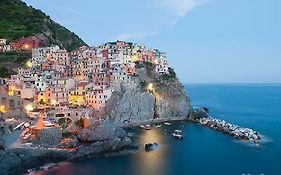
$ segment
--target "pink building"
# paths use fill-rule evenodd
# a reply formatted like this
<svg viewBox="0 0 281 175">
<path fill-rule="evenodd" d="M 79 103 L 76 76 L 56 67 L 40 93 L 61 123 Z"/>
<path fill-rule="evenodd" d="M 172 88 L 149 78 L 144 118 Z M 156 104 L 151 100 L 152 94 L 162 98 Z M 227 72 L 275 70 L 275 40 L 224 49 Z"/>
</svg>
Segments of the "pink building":
<svg viewBox="0 0 281 175">
<path fill-rule="evenodd" d="M 88 108 L 89 107 L 91 107 L 96 110 L 99 110 L 106 106 L 107 102 L 110 98 L 113 91 L 112 89 L 107 89 L 97 88 L 91 91 L 87 91 L 85 95 Z"/>
<path fill-rule="evenodd" d="M 61 104 L 65 104 L 68 103 L 68 95 L 69 93 L 67 89 L 63 86 L 50 86 L 46 88 L 46 100 L 47 104 L 56 106 Z"/>
</svg>

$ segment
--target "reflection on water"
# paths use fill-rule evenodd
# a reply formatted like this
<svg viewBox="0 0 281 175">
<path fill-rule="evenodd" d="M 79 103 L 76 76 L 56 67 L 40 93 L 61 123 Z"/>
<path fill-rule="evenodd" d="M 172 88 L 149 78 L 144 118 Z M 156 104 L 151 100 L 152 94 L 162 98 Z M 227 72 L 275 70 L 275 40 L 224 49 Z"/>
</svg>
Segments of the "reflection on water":
<svg viewBox="0 0 281 175">
<path fill-rule="evenodd" d="M 72 174 L 73 166 L 71 163 L 67 162 L 63 162 L 58 164 L 50 163 L 45 165 L 37 169 L 29 170 L 29 173 L 26 175 L 55 175 L 59 174 L 60 175 L 68 175 Z"/>
<path fill-rule="evenodd" d="M 18 141 L 20 135 L 22 131 L 20 130 L 16 130 L 9 134 L 4 137 L 5 141 L 5 144 L 7 148 L 12 148 L 19 147 L 20 145 L 19 139 Z"/>
<path fill-rule="evenodd" d="M 165 146 L 161 143 L 163 143 L 163 137 L 165 137 L 164 133 L 160 131 L 162 130 L 156 129 L 151 129 L 153 130 L 145 131 L 139 135 L 138 140 L 138 142 L 140 146 L 140 150 L 138 151 L 143 152 L 135 156 L 132 162 L 133 169 L 138 170 L 136 171 L 140 174 L 147 174 L 147 172 L 154 175 L 160 175 L 165 173 L 161 172 L 165 169 L 166 163 L 166 157 L 162 155 L 165 154 Z M 148 143 L 155 143 L 159 144 L 159 148 L 149 152 L 145 152 L 144 145 L 144 144 Z"/>
</svg>

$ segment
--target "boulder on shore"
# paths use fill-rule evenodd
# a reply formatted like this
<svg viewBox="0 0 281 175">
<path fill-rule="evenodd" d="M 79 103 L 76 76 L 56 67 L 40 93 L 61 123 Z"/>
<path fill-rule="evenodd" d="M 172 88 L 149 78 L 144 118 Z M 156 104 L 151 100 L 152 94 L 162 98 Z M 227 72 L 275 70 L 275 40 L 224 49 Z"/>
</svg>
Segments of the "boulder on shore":
<svg viewBox="0 0 281 175">
<path fill-rule="evenodd" d="M 23 173 L 28 169 L 36 167 L 41 166 L 49 162 L 58 162 L 63 161 L 68 159 L 71 155 L 69 152 L 60 150 L 35 149 L 31 149 L 17 148 L 19 149 L 5 150 L 6 151 L 0 150 L 0 174 L 3 175 L 16 174 Z"/>
<path fill-rule="evenodd" d="M 43 147 L 52 147 L 56 146 L 60 143 L 62 139 L 62 135 L 61 128 L 59 127 L 53 127 L 51 128 L 45 128 L 37 131 L 37 136 L 33 141 L 34 144 L 39 145 Z"/>
<path fill-rule="evenodd" d="M 205 118 L 208 117 L 208 109 L 204 107 L 194 107 L 193 109 L 193 113 L 191 118 L 196 120 L 201 118 Z"/>
<path fill-rule="evenodd" d="M 91 145 L 89 146 L 81 146 L 77 148 L 77 152 L 80 154 L 89 155 L 94 154 L 98 154 L 106 152 L 112 152 L 120 150 L 126 147 L 131 145 L 132 143 L 131 139 L 128 137 L 126 131 L 119 127 L 109 123 L 107 120 L 105 120 L 101 122 L 99 126 L 95 127 L 91 127 L 87 129 L 83 129 L 78 135 L 78 140 L 81 142 L 91 143 Z"/>
<path fill-rule="evenodd" d="M 66 138 L 61 141 L 61 142 L 57 147 L 57 148 L 66 149 L 71 148 L 75 148 L 77 146 L 78 140 L 74 138 Z"/>
</svg>

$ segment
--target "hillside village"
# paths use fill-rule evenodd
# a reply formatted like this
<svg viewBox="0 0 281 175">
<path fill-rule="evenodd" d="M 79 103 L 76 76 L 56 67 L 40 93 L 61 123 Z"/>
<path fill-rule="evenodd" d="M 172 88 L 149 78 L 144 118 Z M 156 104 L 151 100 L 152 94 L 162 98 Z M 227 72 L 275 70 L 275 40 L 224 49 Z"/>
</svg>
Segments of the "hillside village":
<svg viewBox="0 0 281 175">
<path fill-rule="evenodd" d="M 106 43 L 97 47 L 92 47 L 82 46 L 70 52 L 56 45 L 48 47 L 37 47 L 38 44 L 23 43 L 15 49 L 24 49 L 32 52 L 32 57 L 25 64 L 25 68 L 19 68 L 16 73 L 7 79 L 0 79 L 0 111 L 5 116 L 11 117 L 20 115 L 22 112 L 26 114 L 31 118 L 35 118 L 40 115 L 48 119 L 53 123 L 60 124 L 64 127 L 69 124 L 68 120 L 77 120 L 83 118 L 90 118 L 95 116 L 95 113 L 104 109 L 113 92 L 117 90 L 120 84 L 132 85 L 136 83 L 133 78 L 136 74 L 137 66 L 141 63 L 147 62 L 154 65 L 154 71 L 159 74 L 169 74 L 167 58 L 166 54 L 155 49 L 148 49 L 143 45 L 130 43 L 122 41 Z M 7 48 L 12 49 L 13 47 L 9 46 L 5 46 L 3 38 L 2 41 L 2 48 Z"/>
</svg>

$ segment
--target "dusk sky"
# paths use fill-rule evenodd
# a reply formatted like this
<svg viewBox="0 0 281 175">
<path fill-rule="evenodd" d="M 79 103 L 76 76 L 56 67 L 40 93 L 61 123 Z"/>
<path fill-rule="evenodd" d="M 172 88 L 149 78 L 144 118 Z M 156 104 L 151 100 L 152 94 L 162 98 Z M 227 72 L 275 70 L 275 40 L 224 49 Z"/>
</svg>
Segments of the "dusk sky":
<svg viewBox="0 0 281 175">
<path fill-rule="evenodd" d="M 281 83 L 281 0 L 118 0 L 102 0 L 98 1 L 88 0 L 23 0 L 30 5 L 41 10 L 52 17 L 52 19 L 79 35 L 87 44 L 94 46 L 113 40 L 123 40 L 142 43 L 152 48 L 157 48 L 163 51 L 167 52 L 170 65 L 175 69 L 180 79 L 185 83 Z"/>
</svg>

